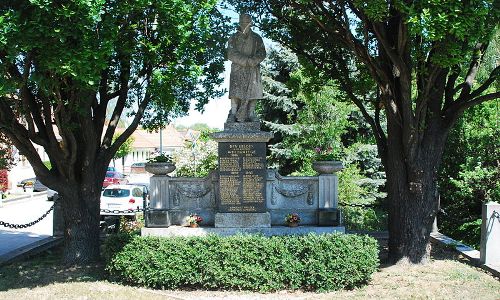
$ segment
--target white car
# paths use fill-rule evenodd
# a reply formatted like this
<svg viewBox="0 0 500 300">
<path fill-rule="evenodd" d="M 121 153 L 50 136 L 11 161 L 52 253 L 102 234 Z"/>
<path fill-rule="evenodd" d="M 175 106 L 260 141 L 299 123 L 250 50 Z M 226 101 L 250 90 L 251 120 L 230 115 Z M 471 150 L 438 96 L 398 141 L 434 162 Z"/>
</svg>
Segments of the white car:
<svg viewBox="0 0 500 300">
<path fill-rule="evenodd" d="M 110 185 L 103 190 L 100 202 L 101 216 L 134 216 L 137 209 L 142 209 L 143 206 L 145 190 L 143 186 L 137 185 Z"/>
</svg>

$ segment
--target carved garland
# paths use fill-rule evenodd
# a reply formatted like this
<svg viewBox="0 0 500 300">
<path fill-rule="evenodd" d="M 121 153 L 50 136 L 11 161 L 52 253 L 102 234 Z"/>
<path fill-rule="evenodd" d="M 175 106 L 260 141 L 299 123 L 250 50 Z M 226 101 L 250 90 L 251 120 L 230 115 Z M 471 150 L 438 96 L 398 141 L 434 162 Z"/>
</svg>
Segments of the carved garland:
<svg viewBox="0 0 500 300">
<path fill-rule="evenodd" d="M 290 189 L 280 188 L 279 186 L 275 186 L 274 188 L 277 192 L 285 197 L 290 198 L 299 196 L 304 194 L 307 193 L 307 204 L 309 205 L 313 205 L 312 187 L 311 183 L 310 185 L 296 187 L 298 188 Z M 276 195 L 273 193 L 271 200 L 271 205 L 276 205 L 277 202 Z"/>
<path fill-rule="evenodd" d="M 173 201 L 173 205 L 178 207 L 180 203 L 180 199 L 181 195 L 186 197 L 189 198 L 201 198 L 208 194 L 212 189 L 211 187 L 206 188 L 202 190 L 195 190 L 191 188 L 183 189 L 179 186 L 177 186 L 174 194 Z"/>
</svg>

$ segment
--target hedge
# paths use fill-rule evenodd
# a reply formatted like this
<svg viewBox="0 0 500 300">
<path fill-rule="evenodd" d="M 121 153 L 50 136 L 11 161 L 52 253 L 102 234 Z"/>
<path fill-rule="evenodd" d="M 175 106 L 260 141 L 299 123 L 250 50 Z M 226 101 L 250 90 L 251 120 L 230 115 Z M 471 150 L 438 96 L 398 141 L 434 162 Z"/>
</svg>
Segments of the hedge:
<svg viewBox="0 0 500 300">
<path fill-rule="evenodd" d="M 116 235 L 108 239 L 105 243 L 103 252 L 106 263 L 106 268 L 112 279 L 135 285 L 166 289 L 185 288 L 248 290 L 264 292 L 283 290 L 328 291 L 358 287 L 367 283 L 378 267 L 378 244 L 376 240 L 367 236 L 341 234 L 319 235 L 310 234 L 306 236 L 265 237 L 258 235 L 240 235 L 228 237 L 213 236 L 203 237 L 187 237 L 165 238 Z"/>
</svg>

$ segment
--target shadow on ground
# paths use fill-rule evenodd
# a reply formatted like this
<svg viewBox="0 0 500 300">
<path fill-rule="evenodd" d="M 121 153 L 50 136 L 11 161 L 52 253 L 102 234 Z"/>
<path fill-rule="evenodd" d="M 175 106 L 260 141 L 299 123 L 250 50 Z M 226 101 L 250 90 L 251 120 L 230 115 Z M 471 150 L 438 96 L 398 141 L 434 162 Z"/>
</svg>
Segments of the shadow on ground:
<svg viewBox="0 0 500 300">
<path fill-rule="evenodd" d="M 69 267 L 65 266 L 61 263 L 62 251 L 62 245 L 57 247 L 32 257 L 28 258 L 23 261 L 10 264 L 0 268 L 0 291 L 6 291 L 11 289 L 30 288 L 48 285 L 53 283 L 74 282 L 93 282 L 105 279 L 104 269 L 104 265 L 100 263 L 91 264 L 84 266 L 73 266 Z"/>
<path fill-rule="evenodd" d="M 439 243 L 435 242 L 431 242 L 431 260 L 455 260 L 468 265 L 473 266 L 477 266 L 477 263 L 465 257 L 455 250 L 453 246 L 446 245 Z M 379 253 L 380 267 L 381 269 L 389 267 L 395 265 L 394 261 L 389 260 L 388 243 L 388 239 L 377 239 L 379 246 Z"/>
</svg>

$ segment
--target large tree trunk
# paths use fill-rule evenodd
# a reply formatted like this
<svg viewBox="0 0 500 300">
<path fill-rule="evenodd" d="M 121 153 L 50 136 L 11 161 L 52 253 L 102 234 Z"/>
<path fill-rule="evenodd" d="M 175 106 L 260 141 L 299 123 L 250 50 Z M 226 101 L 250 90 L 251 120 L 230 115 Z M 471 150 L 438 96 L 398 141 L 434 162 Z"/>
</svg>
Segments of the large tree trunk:
<svg viewBox="0 0 500 300">
<path fill-rule="evenodd" d="M 61 206 L 63 213 L 65 227 L 64 238 L 64 255 L 63 259 L 65 264 L 73 265 L 74 264 L 83 264 L 96 261 L 100 258 L 100 243 L 99 238 L 100 234 L 99 225 L 100 191 L 97 187 L 101 186 L 94 180 L 88 180 L 92 181 L 75 187 L 69 185 L 60 192 L 62 200 Z"/>
<path fill-rule="evenodd" d="M 386 165 L 388 199 L 389 203 L 389 257 L 393 262 L 406 261 L 413 263 L 426 263 L 430 256 L 430 245 L 429 241 L 434 219 L 438 210 L 437 176 L 439 165 L 443 152 L 448 130 L 437 121 L 429 125 L 421 142 L 416 145 L 413 151 L 408 151 L 409 144 L 404 145 L 404 140 L 401 134 L 400 125 L 388 121 L 388 155 Z"/>
</svg>

